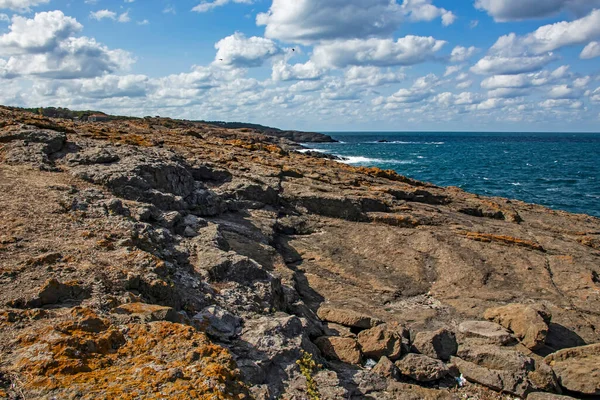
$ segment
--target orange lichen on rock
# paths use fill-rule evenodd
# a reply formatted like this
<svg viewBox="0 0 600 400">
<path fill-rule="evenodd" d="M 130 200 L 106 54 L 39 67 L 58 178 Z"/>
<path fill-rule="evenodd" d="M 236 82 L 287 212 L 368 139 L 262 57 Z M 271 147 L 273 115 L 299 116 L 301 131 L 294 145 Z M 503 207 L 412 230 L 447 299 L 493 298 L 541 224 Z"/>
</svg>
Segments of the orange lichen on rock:
<svg viewBox="0 0 600 400">
<path fill-rule="evenodd" d="M 539 244 L 529 240 L 521 239 L 509 236 L 501 235 L 490 234 L 475 232 L 459 232 L 459 234 L 464 236 L 469 239 L 481 242 L 490 243 L 495 242 L 499 242 L 505 244 L 511 245 L 515 245 L 532 249 L 540 251 L 545 252 L 544 248 Z"/>
<path fill-rule="evenodd" d="M 370 222 L 380 223 L 393 226 L 414 228 L 420 225 L 420 221 L 416 218 L 412 216 L 408 215 L 397 214 L 383 213 L 369 213 L 368 215 Z"/>
<path fill-rule="evenodd" d="M 12 371 L 21 377 L 24 391 L 33 397 L 97 399 L 164 399 L 248 399 L 247 390 L 241 382 L 234 362 L 227 350 L 211 343 L 205 335 L 188 326 L 166 322 L 157 322 L 146 324 L 131 324 L 117 328 L 87 309 L 77 308 L 72 313 L 73 322 L 66 322 L 21 336 L 18 340 L 20 345 L 13 358 Z"/>
</svg>

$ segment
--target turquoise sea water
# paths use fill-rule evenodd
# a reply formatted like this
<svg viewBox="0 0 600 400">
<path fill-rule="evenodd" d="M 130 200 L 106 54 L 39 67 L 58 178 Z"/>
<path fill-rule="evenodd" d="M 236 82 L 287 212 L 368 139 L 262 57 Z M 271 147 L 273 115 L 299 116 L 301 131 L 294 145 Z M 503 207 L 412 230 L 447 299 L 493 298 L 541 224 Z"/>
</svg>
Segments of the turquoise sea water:
<svg viewBox="0 0 600 400">
<path fill-rule="evenodd" d="M 375 166 L 385 169 L 393 169 L 401 174 L 442 186 L 457 186 L 467 191 L 484 195 L 506 197 L 543 205 L 551 208 L 600 217 L 600 134 L 584 133 L 458 133 L 428 132 L 424 133 L 356 132 L 332 133 L 325 132 L 341 142 L 339 143 L 305 145 L 313 149 L 349 158 L 348 164 L 366 166 Z M 377 143 L 385 139 L 390 143 Z"/>
</svg>

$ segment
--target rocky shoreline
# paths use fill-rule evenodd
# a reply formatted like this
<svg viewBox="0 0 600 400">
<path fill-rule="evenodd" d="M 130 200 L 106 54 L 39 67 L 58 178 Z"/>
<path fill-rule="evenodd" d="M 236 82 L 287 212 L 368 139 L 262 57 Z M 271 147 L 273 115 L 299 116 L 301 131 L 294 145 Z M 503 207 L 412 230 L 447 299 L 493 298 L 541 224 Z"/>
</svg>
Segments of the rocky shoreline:
<svg viewBox="0 0 600 400">
<path fill-rule="evenodd" d="M 311 154 L 298 153 L 298 142 L 248 129 L 229 129 L 203 123 L 150 118 L 91 123 L 49 118 L 0 107 L 0 398 L 172 399 L 526 399 L 598 398 L 600 394 L 600 219 L 571 214 L 511 200 L 478 196 L 453 188 L 442 188 L 375 168 L 357 168 Z"/>
</svg>

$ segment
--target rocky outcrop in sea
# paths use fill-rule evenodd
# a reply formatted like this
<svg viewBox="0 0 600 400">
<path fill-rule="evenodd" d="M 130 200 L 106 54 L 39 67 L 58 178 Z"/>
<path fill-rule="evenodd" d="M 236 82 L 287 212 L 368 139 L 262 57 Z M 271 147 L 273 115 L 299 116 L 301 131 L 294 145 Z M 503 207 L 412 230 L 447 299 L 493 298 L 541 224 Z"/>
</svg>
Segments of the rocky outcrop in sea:
<svg viewBox="0 0 600 400">
<path fill-rule="evenodd" d="M 331 160 L 297 152 L 298 144 L 288 139 L 200 123 L 151 118 L 90 123 L 40 117 L 30 113 L 0 108 L 0 398 L 160 399 L 504 399 L 509 398 L 550 399 L 600 397 L 600 220 L 586 215 L 574 215 L 508 199 L 480 197 L 455 188 L 443 188 L 375 168 L 356 168 Z"/>
</svg>

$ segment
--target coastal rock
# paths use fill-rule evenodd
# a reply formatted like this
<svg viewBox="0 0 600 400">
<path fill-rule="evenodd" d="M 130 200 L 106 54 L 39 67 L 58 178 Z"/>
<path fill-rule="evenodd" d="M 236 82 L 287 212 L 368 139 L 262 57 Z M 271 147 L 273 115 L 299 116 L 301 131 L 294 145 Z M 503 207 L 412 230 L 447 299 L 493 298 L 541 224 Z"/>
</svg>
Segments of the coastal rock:
<svg viewBox="0 0 600 400">
<path fill-rule="evenodd" d="M 586 395 L 600 395 L 600 344 L 596 344 L 587 346 L 562 350 L 545 357 L 545 362 L 552 367 L 562 387 L 570 391 Z"/>
<path fill-rule="evenodd" d="M 389 358 L 382 356 L 376 366 L 370 371 L 374 374 L 377 374 L 388 378 L 396 380 L 400 379 L 401 374 L 399 370 Z"/>
<path fill-rule="evenodd" d="M 507 330 L 497 323 L 485 321 L 465 321 L 460 324 L 458 330 L 465 338 L 475 338 L 487 343 L 492 344 L 500 345 L 502 346 L 510 343 L 515 340 Z"/>
<path fill-rule="evenodd" d="M 486 310 L 484 315 L 486 319 L 496 322 L 512 332 L 525 346 L 532 350 L 537 350 L 544 346 L 549 329 L 548 324 L 551 318 L 548 312 L 539 307 L 533 307 L 520 304 L 509 304 L 509 305 Z"/>
<path fill-rule="evenodd" d="M 531 393 L 527 396 L 527 400 L 561 400 L 574 399 L 576 398 L 567 396 L 541 392 L 533 392 L 535 393 Z"/>
<path fill-rule="evenodd" d="M 242 319 L 217 306 L 209 306 L 192 318 L 199 324 L 201 329 L 205 330 L 209 336 L 222 340 L 228 340 L 233 338 L 240 333 L 241 329 Z"/>
<path fill-rule="evenodd" d="M 316 339 L 315 343 L 327 359 L 337 360 L 357 365 L 361 364 L 362 358 L 361 350 L 356 340 L 357 339 L 340 337 L 323 337 Z"/>
<path fill-rule="evenodd" d="M 446 329 L 442 329 L 432 332 L 418 332 L 413 342 L 413 348 L 419 353 L 435 358 L 446 361 L 450 360 L 450 357 L 455 355 L 458 349 L 458 345 L 454 333 Z"/>
<path fill-rule="evenodd" d="M 368 330 L 364 330 L 358 334 L 358 342 L 363 353 L 366 358 L 379 359 L 385 356 L 386 357 L 393 361 L 399 359 L 403 352 L 402 339 L 403 328 L 399 327 L 395 328 L 386 324 L 382 324 Z"/>
<path fill-rule="evenodd" d="M 456 357 L 452 357 L 451 361 L 459 370 L 460 372 L 467 381 L 480 384 L 496 391 L 500 391 L 523 397 L 527 395 L 532 389 L 525 374 L 514 373 L 509 371 L 492 369 L 469 362 Z"/>
<path fill-rule="evenodd" d="M 420 382 L 429 382 L 438 380 L 449 374 L 449 369 L 443 362 L 424 355 L 416 354 L 406 354 L 401 360 L 395 362 L 396 366 L 402 374 Z"/>
<path fill-rule="evenodd" d="M 327 306 L 323 306 L 318 309 L 317 314 L 320 319 L 324 321 L 336 323 L 344 326 L 363 329 L 369 329 L 383 323 L 381 320 L 369 316 L 352 310 L 349 310 Z"/>
<path fill-rule="evenodd" d="M 131 303 L 122 305 L 112 310 L 112 313 L 131 316 L 143 322 L 166 321 L 177 323 L 177 322 L 181 322 L 181 317 L 173 308 L 155 305 L 140 303 Z"/>
</svg>

